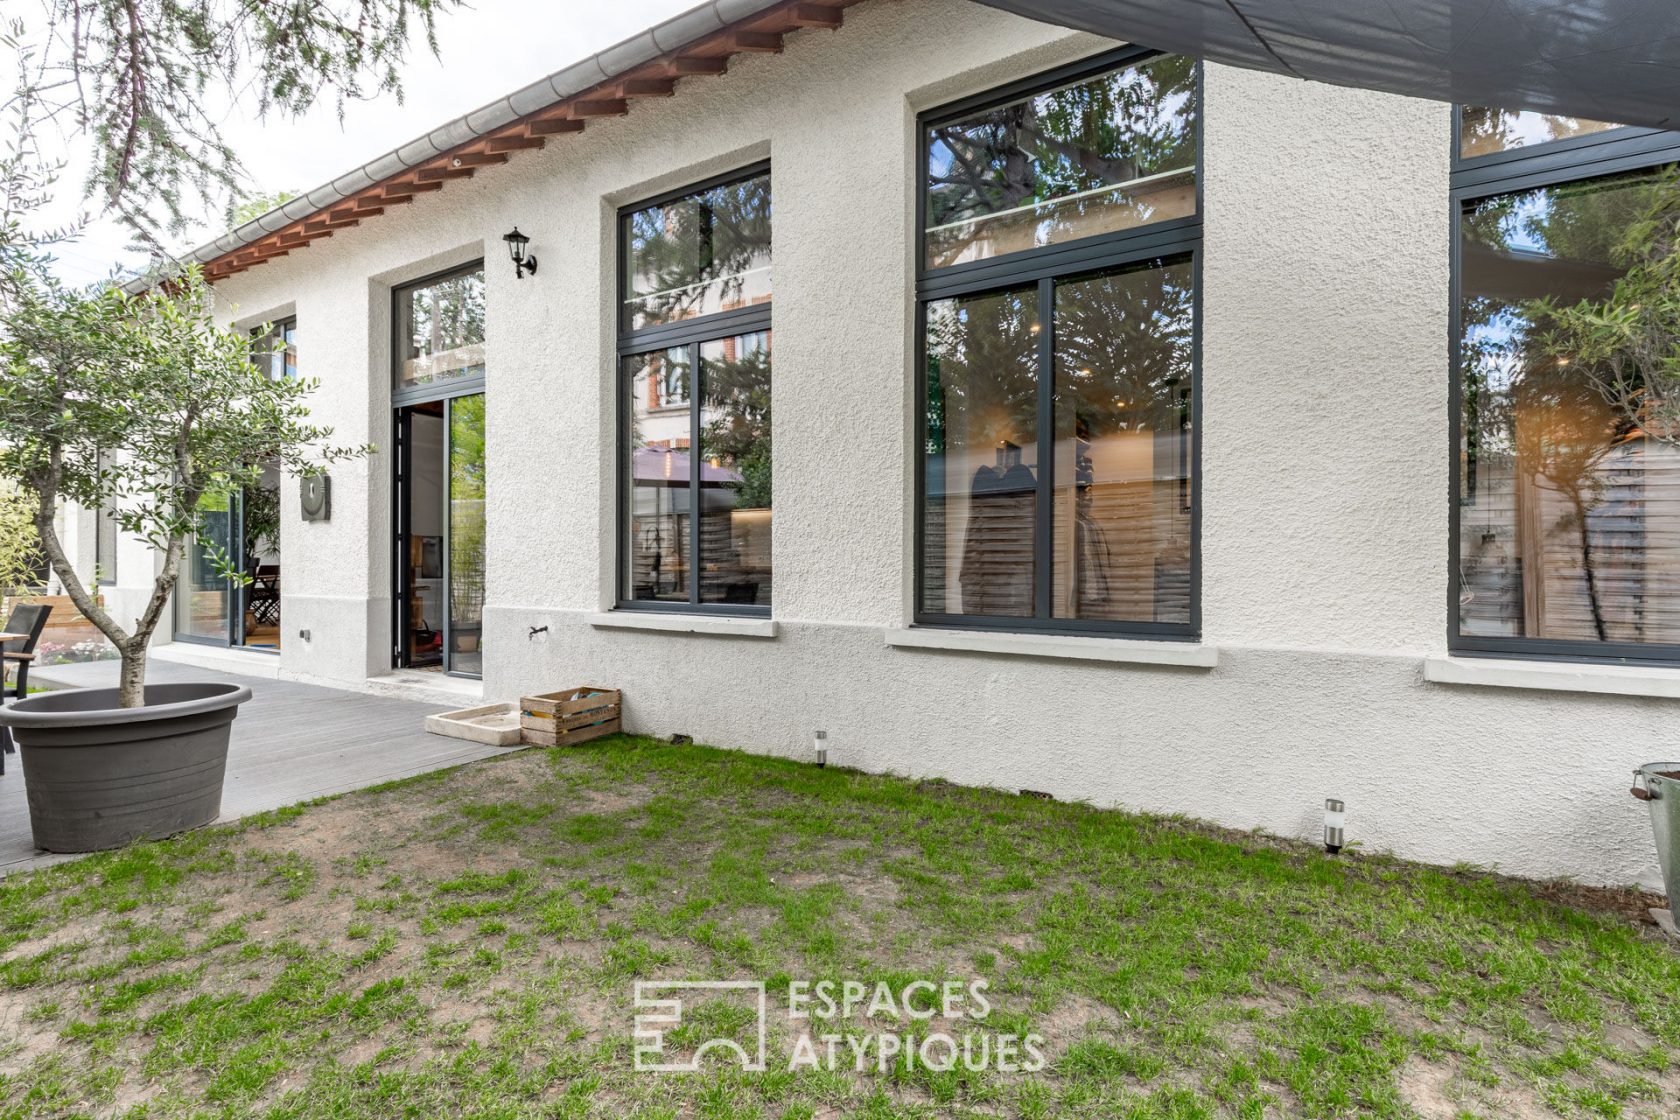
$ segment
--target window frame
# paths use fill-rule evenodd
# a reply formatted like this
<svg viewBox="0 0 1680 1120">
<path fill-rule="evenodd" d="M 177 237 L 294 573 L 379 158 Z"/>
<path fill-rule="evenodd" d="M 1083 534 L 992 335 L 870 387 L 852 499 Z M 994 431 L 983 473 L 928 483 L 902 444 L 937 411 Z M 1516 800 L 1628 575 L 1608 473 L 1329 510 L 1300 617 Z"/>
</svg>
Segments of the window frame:
<svg viewBox="0 0 1680 1120">
<path fill-rule="evenodd" d="M 703 344 L 772 330 L 774 285 L 768 302 L 640 329 L 629 329 L 625 312 L 629 295 L 628 220 L 637 212 L 684 199 L 707 190 L 770 175 L 772 162 L 765 159 L 621 206 L 615 216 L 615 301 L 613 311 L 615 338 L 613 388 L 616 425 L 614 610 L 642 612 L 770 618 L 774 605 L 699 602 L 699 567 L 691 562 L 688 578 L 688 598 L 683 601 L 634 599 L 629 585 L 630 531 L 633 472 L 631 376 L 632 359 L 661 350 L 687 350 L 690 371 L 689 406 L 691 489 L 697 495 L 693 472 L 698 471 L 702 404 L 700 351 Z M 691 558 L 700 555 L 701 519 L 690 514 L 688 533 Z M 774 185 L 772 180 L 772 269 L 774 265 Z M 773 396 L 775 357 L 772 342 L 771 363 Z"/>
<path fill-rule="evenodd" d="M 488 303 L 488 276 L 484 257 L 434 272 L 391 288 L 391 304 L 389 381 L 392 410 L 448 397 L 486 391 L 487 373 L 476 376 L 431 383 L 404 390 L 400 386 L 400 373 L 404 350 L 399 309 L 402 299 L 412 292 L 447 280 L 477 272 L 485 273 L 486 297 Z M 487 307 L 485 339 L 487 345 L 489 328 Z"/>
<path fill-rule="evenodd" d="M 1203 224 L 1205 216 L 1205 65 L 1193 59 L 1196 92 L 1195 215 L 939 268 L 928 268 L 926 247 L 930 129 L 993 107 L 1174 53 L 1133 46 L 1113 50 L 918 114 L 916 121 L 915 309 L 912 362 L 914 387 L 911 624 L 916 627 L 998 633 L 1045 634 L 1190 642 L 1202 640 Z M 1057 282 L 1074 282 L 1130 266 L 1158 267 L 1179 261 L 1189 262 L 1192 286 L 1190 432 L 1189 460 L 1190 568 L 1189 622 L 1181 623 L 1050 618 L 1053 565 L 1053 529 L 1051 516 L 1034 518 L 1034 617 L 957 614 L 924 610 L 922 596 L 926 556 L 927 307 L 937 301 L 1036 285 L 1038 303 L 1038 427 L 1041 441 L 1054 445 L 1054 299 Z M 1054 454 L 1040 454 L 1035 509 L 1050 510 L 1054 493 Z"/>
<path fill-rule="evenodd" d="M 253 327 L 250 332 L 254 345 L 267 361 L 271 380 L 285 380 L 284 363 L 282 363 L 282 375 L 278 378 L 273 377 L 272 360 L 277 351 L 271 347 L 276 340 L 284 347 L 287 340 L 287 331 L 296 332 L 298 321 L 297 314 L 277 318 L 266 324 L 266 329 L 262 326 Z"/>
<path fill-rule="evenodd" d="M 1632 126 L 1466 159 L 1460 156 L 1461 105 L 1452 106 L 1451 165 L 1448 215 L 1450 272 L 1448 342 L 1448 571 L 1445 627 L 1448 653 L 1469 657 L 1535 660 L 1573 663 L 1672 666 L 1680 663 L 1680 644 L 1601 642 L 1579 639 L 1467 636 L 1460 633 L 1462 454 L 1463 427 L 1462 342 L 1463 280 L 1461 222 L 1466 204 L 1504 195 L 1604 178 L 1680 163 L 1680 131 L 1663 131 Z"/>
</svg>

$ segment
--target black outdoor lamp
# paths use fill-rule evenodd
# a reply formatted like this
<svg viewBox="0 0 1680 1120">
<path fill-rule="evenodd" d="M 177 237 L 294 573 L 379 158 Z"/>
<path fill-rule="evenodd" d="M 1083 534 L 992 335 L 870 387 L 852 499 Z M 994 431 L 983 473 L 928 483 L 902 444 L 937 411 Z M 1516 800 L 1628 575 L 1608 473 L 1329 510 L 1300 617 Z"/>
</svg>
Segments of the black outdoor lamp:
<svg viewBox="0 0 1680 1120">
<path fill-rule="evenodd" d="M 504 235 L 503 239 L 508 245 L 511 258 L 516 267 L 516 279 L 521 278 L 528 272 L 534 275 L 537 270 L 537 260 L 534 255 L 528 256 L 526 252 L 530 239 L 515 227 L 511 232 Z"/>
</svg>

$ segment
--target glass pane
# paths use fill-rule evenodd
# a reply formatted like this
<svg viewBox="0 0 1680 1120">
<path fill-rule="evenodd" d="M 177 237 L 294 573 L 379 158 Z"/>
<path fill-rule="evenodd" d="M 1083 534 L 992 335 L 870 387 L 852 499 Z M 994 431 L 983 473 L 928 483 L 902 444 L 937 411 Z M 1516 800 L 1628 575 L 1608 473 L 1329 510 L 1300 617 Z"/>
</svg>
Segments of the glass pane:
<svg viewBox="0 0 1680 1120">
<path fill-rule="evenodd" d="M 626 382 L 629 388 L 630 456 L 625 592 L 633 600 L 688 602 L 690 565 L 689 506 L 691 425 L 689 348 L 674 348 L 627 359 Z"/>
<path fill-rule="evenodd" d="M 772 586 L 771 553 L 772 483 L 771 458 L 771 384 L 770 331 L 702 343 L 700 350 L 702 398 L 700 484 L 701 549 L 700 602 L 770 606 Z"/>
<path fill-rule="evenodd" d="M 258 336 L 254 345 L 253 362 L 273 379 L 279 379 L 297 376 L 295 321 L 288 320 L 274 323 L 266 333 Z"/>
<path fill-rule="evenodd" d="M 482 269 L 433 282 L 424 286 L 399 291 L 396 302 L 398 352 L 397 390 L 404 390 L 467 377 L 482 377 L 485 373 L 485 289 Z"/>
<path fill-rule="evenodd" d="M 278 375 L 287 378 L 296 378 L 298 374 L 297 351 L 297 334 L 295 320 L 284 324 L 281 330 L 282 351 Z"/>
<path fill-rule="evenodd" d="M 1021 99 L 928 130 L 926 265 L 938 268 L 1192 215 L 1196 212 L 1197 118 L 1195 61 L 1182 56 L 1162 56 L 1088 80 Z"/>
<path fill-rule="evenodd" d="M 1624 127 L 1614 123 L 1528 111 L 1464 105 L 1461 109 L 1460 142 L 1461 157 L 1467 159 Z"/>
<path fill-rule="evenodd" d="M 1650 355 L 1639 303 L 1651 297 L 1662 250 L 1644 251 L 1628 239 L 1636 224 L 1666 200 L 1669 229 L 1678 209 L 1673 188 L 1648 175 L 1603 179 L 1500 196 L 1467 204 L 1462 213 L 1461 382 L 1464 434 L 1460 451 L 1460 633 L 1471 636 L 1652 643 L 1680 643 L 1680 461 L 1673 389 Z M 1602 323 L 1625 325 L 1626 333 L 1605 333 Z"/>
<path fill-rule="evenodd" d="M 1036 287 L 928 303 L 926 310 L 925 504 L 922 513 L 923 561 L 920 594 L 922 610 L 933 613 L 1025 617 L 1034 613 L 1034 550 L 1038 448 L 1038 320 Z"/>
<path fill-rule="evenodd" d="M 403 410 L 402 421 L 406 428 L 410 459 L 409 472 L 402 491 L 409 533 L 405 577 L 407 585 L 406 662 L 410 667 L 444 667 L 445 563 L 447 489 L 445 401 L 432 401 Z"/>
<path fill-rule="evenodd" d="M 116 568 L 118 525 L 114 514 L 109 509 L 101 508 L 96 511 L 95 563 L 96 582 L 103 584 L 114 584 L 119 579 Z"/>
<path fill-rule="evenodd" d="M 280 517 L 280 466 L 270 463 L 265 466 L 258 484 L 241 492 L 237 513 L 240 536 L 240 563 L 250 582 L 237 592 L 242 613 L 242 641 L 248 647 L 278 650 L 281 644 L 280 590 L 281 584 Z"/>
<path fill-rule="evenodd" d="M 200 532 L 188 542 L 175 595 L 176 635 L 208 639 L 225 643 L 231 640 L 231 586 L 218 564 L 233 564 L 233 503 L 229 494 L 219 491 L 202 496 L 198 504 Z"/>
<path fill-rule="evenodd" d="M 672 202 L 634 212 L 627 218 L 624 243 L 626 285 L 624 326 L 634 330 L 769 302 L 771 298 L 771 187 L 768 173 L 745 180 L 710 188 Z"/>
<path fill-rule="evenodd" d="M 450 639 L 449 670 L 474 675 L 482 673 L 481 640 L 486 568 L 485 533 L 486 518 L 485 459 L 485 394 L 476 394 L 452 399 L 449 403 L 449 561 Z"/>
<path fill-rule="evenodd" d="M 1055 460 L 1052 517 L 1052 613 L 1056 618 L 1189 624 L 1191 583 L 1191 412 L 1193 368 L 1193 293 L 1191 264 L 1186 260 L 1057 284 L 1055 291 Z"/>
</svg>

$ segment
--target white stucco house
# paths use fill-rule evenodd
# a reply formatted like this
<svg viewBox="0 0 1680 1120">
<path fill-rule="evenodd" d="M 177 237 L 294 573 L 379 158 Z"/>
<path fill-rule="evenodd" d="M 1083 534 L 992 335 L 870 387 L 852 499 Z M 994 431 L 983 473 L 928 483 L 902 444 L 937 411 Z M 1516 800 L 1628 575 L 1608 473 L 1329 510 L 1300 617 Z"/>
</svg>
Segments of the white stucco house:
<svg viewBox="0 0 1680 1120">
<path fill-rule="evenodd" d="M 819 729 L 835 762 L 1315 836 L 1326 797 L 1347 802 L 1349 840 L 1417 859 L 1614 883 L 1657 879 L 1645 809 L 1627 796 L 1631 769 L 1665 754 L 1680 719 L 1680 482 L 1674 447 L 1604 406 L 1545 345 L 1537 300 L 1603 298 L 1626 263 L 1610 250 L 1680 152 L 1680 135 L 1323 85 L 1168 55 L 953 0 L 743 2 L 702 8 L 402 147 L 199 251 L 231 322 L 260 333 L 277 374 L 318 378 L 317 417 L 378 453 L 332 471 L 330 495 L 302 495 L 294 479 L 211 503 L 206 521 L 246 558 L 253 590 L 235 592 L 199 564 L 178 593 L 169 657 L 310 681 L 502 700 L 582 683 L 621 687 L 631 730 L 807 758 Z M 125 542 L 107 597 L 137 596 L 151 565 Z M 505 235 L 518 228 L 535 260 L 516 267 Z"/>
</svg>

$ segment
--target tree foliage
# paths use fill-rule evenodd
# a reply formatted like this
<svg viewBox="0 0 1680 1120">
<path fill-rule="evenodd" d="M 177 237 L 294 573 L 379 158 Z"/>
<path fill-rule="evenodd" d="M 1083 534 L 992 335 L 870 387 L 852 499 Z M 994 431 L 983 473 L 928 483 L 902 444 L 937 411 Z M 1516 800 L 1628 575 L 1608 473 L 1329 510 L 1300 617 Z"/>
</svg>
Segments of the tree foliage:
<svg viewBox="0 0 1680 1120">
<path fill-rule="evenodd" d="M 11 483 L 0 483 L 0 596 L 9 597 L 34 582 L 40 571 L 41 557 L 38 537 L 34 527 L 35 499 Z"/>
<path fill-rule="evenodd" d="M 316 383 L 303 379 L 275 379 L 251 360 L 250 336 L 215 324 L 212 293 L 194 268 L 172 282 L 132 296 L 114 287 L 79 293 L 41 279 L 27 285 L 0 325 L 0 478 L 37 495 L 33 523 L 49 562 L 79 610 L 112 641 L 122 657 L 122 704 L 126 707 L 143 704 L 142 688 L 147 644 L 175 587 L 188 541 L 200 533 L 200 501 L 207 495 L 259 488 L 266 464 L 297 474 L 317 473 L 328 463 L 359 454 L 365 449 L 330 445 L 331 431 L 309 422 L 306 400 Z M 107 613 L 88 592 L 58 538 L 53 520 L 60 501 L 111 511 L 121 529 L 151 545 L 163 558 L 148 602 L 139 617 L 124 625 Z M 224 553 L 219 560 L 229 578 L 238 578 Z"/>
<path fill-rule="evenodd" d="M 218 124 L 230 103 L 253 97 L 257 114 L 302 114 L 324 94 L 335 95 L 341 114 L 346 100 L 401 93 L 398 71 L 416 34 L 436 53 L 434 17 L 459 3 L 449 0 L 43 0 L 48 22 L 36 52 L 18 52 L 30 100 L 48 117 L 69 123 L 94 146 L 86 192 L 153 246 L 189 227 L 196 216 L 226 212 L 221 199 L 241 192 L 239 158 L 220 136 Z"/>
</svg>

